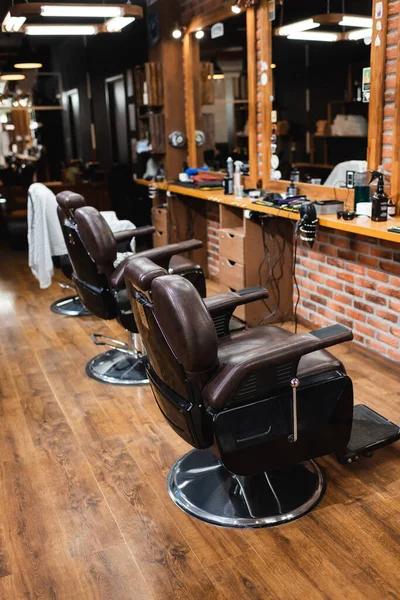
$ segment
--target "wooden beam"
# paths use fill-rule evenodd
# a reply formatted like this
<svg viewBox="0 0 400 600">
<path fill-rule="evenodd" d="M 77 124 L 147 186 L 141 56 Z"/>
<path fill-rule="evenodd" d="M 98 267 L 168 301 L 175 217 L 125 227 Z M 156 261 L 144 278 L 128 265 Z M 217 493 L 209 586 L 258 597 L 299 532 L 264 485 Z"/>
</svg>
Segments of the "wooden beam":
<svg viewBox="0 0 400 600">
<path fill-rule="evenodd" d="M 368 135 L 368 168 L 376 170 L 381 163 L 382 157 L 383 123 L 384 97 L 386 66 L 386 42 L 387 38 L 388 4 L 389 0 L 373 0 L 373 32 L 371 48 L 371 83 L 370 101 L 369 110 Z M 376 6 L 378 3 L 382 4 L 383 11 L 382 18 L 376 19 Z M 380 45 L 376 42 L 378 34 L 380 39 Z M 378 31 L 377 24 L 379 20 L 381 29 Z M 399 72 L 399 65 L 397 65 L 397 71 Z"/>
<path fill-rule="evenodd" d="M 262 145 L 262 178 L 264 188 L 270 180 L 271 158 L 271 144 L 270 140 L 272 127 L 271 123 L 272 101 L 273 88 L 272 81 L 272 71 L 271 67 L 272 61 L 272 24 L 269 18 L 268 0 L 261 0 L 260 5 L 258 10 L 259 28 L 262 33 L 260 41 L 260 56 L 261 72 L 258 84 L 261 94 Z"/>
<path fill-rule="evenodd" d="M 399 61 L 400 53 L 400 41 L 399 39 L 397 48 L 396 69 L 396 77 L 394 101 L 395 104 L 394 111 L 393 143 L 392 148 L 392 160 L 391 183 L 391 193 L 398 207 L 400 206 L 400 128 L 400 59 Z"/>
<path fill-rule="evenodd" d="M 193 59 L 193 39 L 192 34 L 187 31 L 184 36 L 183 41 L 183 56 L 184 76 L 185 98 L 186 131 L 188 142 L 188 159 L 190 167 L 197 167 L 197 151 L 194 133 L 196 129 L 195 93 L 194 86 Z"/>
<path fill-rule="evenodd" d="M 191 33 L 195 32 L 199 29 L 203 29 L 219 21 L 222 21 L 235 15 L 231 11 L 231 3 L 228 3 L 222 6 L 219 6 L 209 11 L 200 14 L 193 18 L 189 23 L 187 31 Z"/>
<path fill-rule="evenodd" d="M 257 140 L 257 68 L 256 45 L 256 8 L 251 8 L 247 10 L 246 17 L 247 39 L 247 61 L 248 83 L 248 125 L 249 137 L 248 142 L 249 146 L 248 150 L 249 154 L 250 178 L 252 185 L 255 186 L 258 178 L 258 163 Z"/>
</svg>

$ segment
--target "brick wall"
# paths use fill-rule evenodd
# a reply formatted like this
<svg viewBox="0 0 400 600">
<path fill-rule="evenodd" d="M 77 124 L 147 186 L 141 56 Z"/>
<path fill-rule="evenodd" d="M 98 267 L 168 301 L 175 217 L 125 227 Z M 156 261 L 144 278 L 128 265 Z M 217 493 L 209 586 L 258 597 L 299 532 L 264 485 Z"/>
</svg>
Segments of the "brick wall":
<svg viewBox="0 0 400 600">
<path fill-rule="evenodd" d="M 353 330 L 356 343 L 378 353 L 391 360 L 400 362 L 400 244 L 321 228 L 318 235 L 318 241 L 311 250 L 307 245 L 299 245 L 297 260 L 297 277 L 300 289 L 300 299 L 298 314 L 306 320 L 314 324 L 323 326 L 337 322 L 349 327 Z"/>
<path fill-rule="evenodd" d="M 219 243 L 218 230 L 220 226 L 219 219 L 219 205 L 208 201 L 206 207 L 207 229 L 207 253 L 208 271 L 210 279 L 218 280 L 219 272 Z"/>
</svg>

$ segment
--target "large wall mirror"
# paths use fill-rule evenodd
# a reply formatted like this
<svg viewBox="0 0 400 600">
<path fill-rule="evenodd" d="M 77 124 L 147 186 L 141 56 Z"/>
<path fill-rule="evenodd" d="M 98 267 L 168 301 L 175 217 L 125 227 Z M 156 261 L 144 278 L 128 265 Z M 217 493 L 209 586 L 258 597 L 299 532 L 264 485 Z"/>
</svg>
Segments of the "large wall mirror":
<svg viewBox="0 0 400 600">
<path fill-rule="evenodd" d="M 255 45 L 255 9 L 250 8 L 237 14 L 232 13 L 230 5 L 214 14 L 207 15 L 207 20 L 201 23 L 193 22 L 186 36 L 185 60 L 186 86 L 186 116 L 190 164 L 198 166 L 205 164 L 213 170 L 225 169 L 227 157 L 244 162 L 244 173 L 256 177 L 257 166 L 256 115 L 256 68 Z M 205 134 L 195 149 L 196 135 L 199 131 Z M 196 33 L 201 29 L 204 34 L 200 39 Z"/>
<path fill-rule="evenodd" d="M 319 195 L 326 194 L 326 188 L 346 188 L 346 172 L 353 171 L 365 177 L 369 166 L 377 168 L 378 153 L 373 158 L 368 155 L 375 125 L 383 103 L 383 93 L 377 76 L 374 82 L 374 96 L 370 90 L 371 67 L 376 70 L 382 48 L 386 45 L 384 3 L 371 0 L 311 0 L 302 4 L 296 0 L 286 0 L 277 8 L 275 21 L 271 24 L 269 40 L 271 56 L 269 89 L 264 92 L 271 97 L 271 117 L 265 128 L 271 130 L 270 173 L 266 174 L 266 184 L 274 184 L 281 192 L 292 177 L 299 178 L 299 182 L 322 186 Z M 376 104 L 381 92 L 381 103 Z"/>
<path fill-rule="evenodd" d="M 276 144 L 275 153 L 279 160 L 279 170 L 283 179 L 289 180 L 291 171 L 296 171 L 301 181 L 337 187 L 346 185 L 346 171 L 351 169 L 366 173 L 367 169 L 368 114 L 369 104 L 369 71 L 363 71 L 370 68 L 370 51 L 372 35 L 372 0 L 346 0 L 345 9 L 352 17 L 337 13 L 320 16 L 321 2 L 316 0 L 301 4 L 295 0 L 285 0 L 281 14 L 282 25 L 275 28 L 272 43 L 274 94 L 273 109 L 276 120 Z M 314 27 L 303 31 L 296 31 L 296 27 Z M 339 23 L 350 23 L 348 27 Z"/>
</svg>

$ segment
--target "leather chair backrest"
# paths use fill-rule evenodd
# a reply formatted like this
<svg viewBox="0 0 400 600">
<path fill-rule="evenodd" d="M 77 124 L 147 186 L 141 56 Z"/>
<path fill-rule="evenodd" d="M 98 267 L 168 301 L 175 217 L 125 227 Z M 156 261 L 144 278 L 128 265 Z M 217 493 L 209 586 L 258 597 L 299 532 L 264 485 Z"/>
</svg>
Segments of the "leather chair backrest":
<svg viewBox="0 0 400 600">
<path fill-rule="evenodd" d="M 90 205 L 76 210 L 74 215 L 76 224 L 78 230 L 82 241 L 87 251 L 95 263 L 99 273 L 103 273 L 109 276 L 114 270 L 114 263 L 117 257 L 117 244 L 111 229 L 107 222 L 98 210 Z"/>
<path fill-rule="evenodd" d="M 73 211 L 69 216 L 59 204 L 58 209 L 58 215 L 62 226 L 69 257 L 73 268 L 72 278 L 76 286 L 80 298 L 85 307 L 94 315 L 106 320 L 117 318 L 116 302 L 110 287 L 105 267 L 98 267 L 95 259 L 91 255 L 87 246 L 87 240 L 91 238 L 86 226 L 88 221 L 85 217 L 85 210 L 91 212 L 92 207 L 84 206 Z M 82 216 L 77 215 L 79 211 L 84 211 Z"/>
<path fill-rule="evenodd" d="M 167 275 L 165 271 L 146 258 L 137 258 L 126 265 L 125 274 L 127 289 L 131 299 L 137 325 L 150 359 L 151 367 L 162 382 L 177 394 L 187 399 L 189 395 L 189 389 L 191 382 L 201 389 L 218 367 L 217 337 L 212 319 L 194 286 L 187 280 L 177 275 Z"/>
</svg>

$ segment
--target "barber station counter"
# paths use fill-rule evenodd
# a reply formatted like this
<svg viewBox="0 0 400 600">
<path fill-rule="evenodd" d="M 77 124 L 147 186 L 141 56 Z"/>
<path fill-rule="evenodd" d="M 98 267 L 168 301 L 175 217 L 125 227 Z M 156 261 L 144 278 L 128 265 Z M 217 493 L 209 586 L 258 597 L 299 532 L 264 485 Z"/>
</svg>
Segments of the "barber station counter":
<svg viewBox="0 0 400 600">
<path fill-rule="evenodd" d="M 287 218 L 293 220 L 299 220 L 299 215 L 285 210 L 258 205 L 245 198 L 238 198 L 232 195 L 225 195 L 222 190 L 206 191 L 170 183 L 166 182 L 154 183 L 139 178 L 136 183 L 147 186 L 155 185 L 159 190 L 216 203 L 239 208 L 243 210 L 250 210 L 283 218 Z M 387 231 L 388 227 L 400 226 L 400 217 L 398 216 L 385 222 L 372 222 L 369 217 L 362 216 L 350 221 L 339 220 L 336 215 L 324 215 L 319 217 L 320 226 L 374 238 L 396 242 L 400 244 L 400 234 L 391 233 Z"/>
<path fill-rule="evenodd" d="M 219 280 L 222 291 L 235 290 L 258 285 L 267 286 L 270 296 L 268 302 L 258 302 L 239 309 L 235 314 L 250 325 L 267 324 L 293 320 L 298 291 L 293 278 L 293 265 L 296 251 L 296 278 L 300 293 L 297 314 L 304 323 L 322 327 L 337 321 L 351 328 L 359 345 L 400 364 L 400 235 L 388 232 L 388 227 L 400 225 L 400 216 L 378 224 L 365 217 L 358 217 L 352 221 L 338 220 L 336 215 L 321 215 L 317 241 L 312 249 L 305 243 L 294 244 L 294 226 L 300 215 L 279 209 L 256 205 L 247 199 L 224 195 L 222 191 L 209 191 L 194 189 L 167 182 L 156 184 L 138 179 L 137 184 L 145 186 L 157 185 L 158 195 L 153 200 L 153 223 L 157 230 L 155 244 L 181 241 L 193 237 L 203 241 L 203 248 L 194 252 L 191 257 L 201 265 L 207 276 Z M 277 218 L 253 220 L 244 217 L 246 209 Z"/>
</svg>

